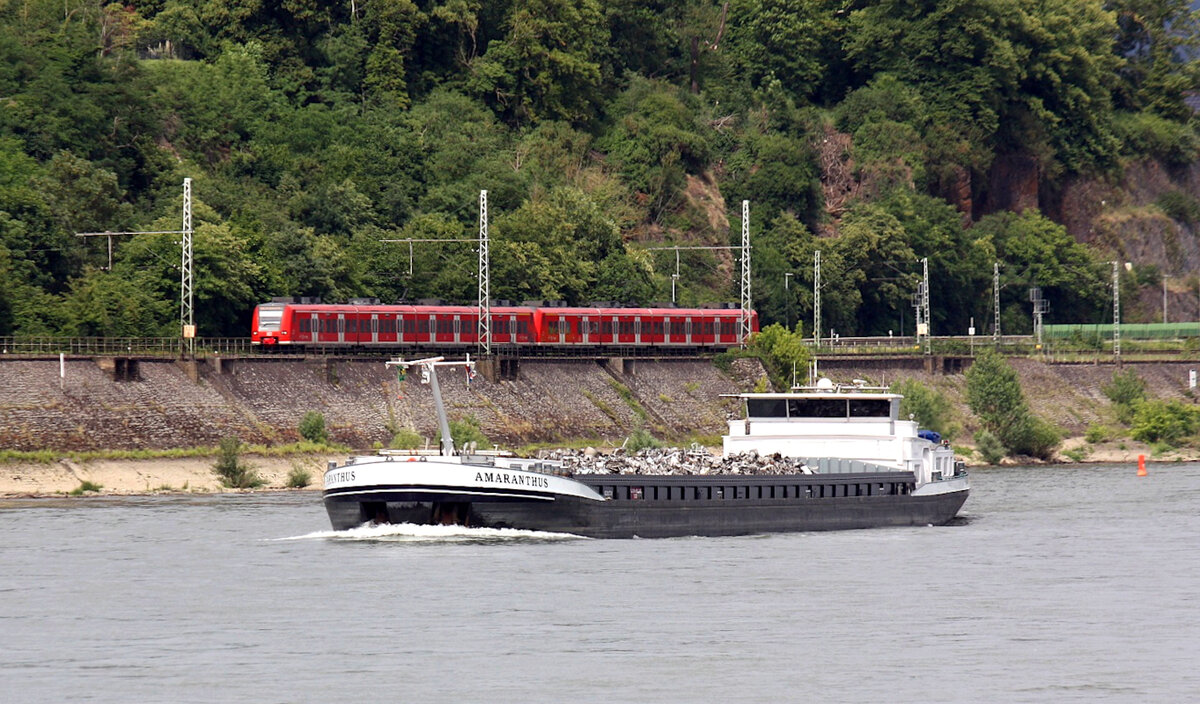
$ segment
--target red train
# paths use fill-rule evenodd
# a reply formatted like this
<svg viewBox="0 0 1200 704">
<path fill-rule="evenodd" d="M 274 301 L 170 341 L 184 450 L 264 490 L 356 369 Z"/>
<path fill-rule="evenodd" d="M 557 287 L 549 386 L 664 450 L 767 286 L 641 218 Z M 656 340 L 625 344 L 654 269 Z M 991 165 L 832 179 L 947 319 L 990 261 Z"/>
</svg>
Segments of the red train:
<svg viewBox="0 0 1200 704">
<path fill-rule="evenodd" d="M 716 309 L 520 306 L 490 306 L 491 345 L 503 348 L 610 347 L 647 347 L 723 349 L 739 345 L 741 309 Z M 451 305 L 427 305 L 333 304 L 274 302 L 257 305 L 253 314 L 251 344 L 267 346 L 423 347 L 432 348 L 475 347 L 478 341 L 478 309 L 473 306 Z M 751 330 L 758 331 L 758 316 L 751 311 Z"/>
</svg>

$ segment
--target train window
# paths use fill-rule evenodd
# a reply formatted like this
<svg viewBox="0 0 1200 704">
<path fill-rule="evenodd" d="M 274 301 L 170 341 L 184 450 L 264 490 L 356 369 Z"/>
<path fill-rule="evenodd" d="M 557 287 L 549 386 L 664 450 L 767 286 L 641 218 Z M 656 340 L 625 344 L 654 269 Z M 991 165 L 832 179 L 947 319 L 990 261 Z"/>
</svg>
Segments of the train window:
<svg viewBox="0 0 1200 704">
<path fill-rule="evenodd" d="M 525 319 L 518 322 L 518 333 L 528 334 L 528 323 Z"/>
<path fill-rule="evenodd" d="M 300 333 L 309 332 L 310 330 L 309 320 L 306 318 L 302 318 L 298 320 L 298 329 Z"/>
<path fill-rule="evenodd" d="M 283 308 L 279 306 L 272 307 L 268 306 L 261 306 L 259 309 L 259 329 L 265 331 L 276 331 L 280 329 L 283 313 Z"/>
</svg>

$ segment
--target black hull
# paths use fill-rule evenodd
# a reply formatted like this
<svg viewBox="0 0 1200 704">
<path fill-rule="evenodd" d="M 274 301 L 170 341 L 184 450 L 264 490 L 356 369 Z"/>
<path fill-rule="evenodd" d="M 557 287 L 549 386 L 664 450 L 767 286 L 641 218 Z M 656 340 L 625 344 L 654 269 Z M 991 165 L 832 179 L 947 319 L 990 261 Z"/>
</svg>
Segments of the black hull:
<svg viewBox="0 0 1200 704">
<path fill-rule="evenodd" d="M 604 502 L 561 496 L 551 500 L 455 501 L 453 496 L 425 497 L 410 492 L 396 495 L 376 494 L 369 499 L 327 493 L 325 502 L 334 530 L 350 529 L 369 521 L 426 524 L 450 523 L 479 527 L 504 528 L 567 533 L 596 538 L 652 538 L 690 536 L 725 536 L 780 532 L 817 531 L 944 524 L 955 516 L 967 498 L 968 490 L 932 495 L 911 495 L 911 485 L 891 475 L 859 475 L 731 478 L 663 477 L 579 477 L 611 498 Z M 631 494 L 631 486 L 641 491 Z"/>
</svg>

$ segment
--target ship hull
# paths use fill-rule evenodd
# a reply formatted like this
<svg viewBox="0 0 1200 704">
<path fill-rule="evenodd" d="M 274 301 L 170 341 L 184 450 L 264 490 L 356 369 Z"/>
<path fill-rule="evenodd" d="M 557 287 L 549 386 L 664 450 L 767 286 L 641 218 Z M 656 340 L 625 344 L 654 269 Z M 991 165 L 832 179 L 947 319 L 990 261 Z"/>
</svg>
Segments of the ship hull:
<svg viewBox="0 0 1200 704">
<path fill-rule="evenodd" d="M 949 481 L 942 491 L 912 494 L 911 473 L 830 475 L 778 475 L 749 477 L 593 476 L 576 478 L 606 498 L 600 501 L 584 496 L 512 496 L 496 499 L 482 496 L 425 493 L 415 486 L 392 492 L 381 490 L 367 495 L 326 493 L 325 504 L 334 529 L 354 528 L 366 522 L 431 524 L 450 523 L 477 527 L 506 528 L 576 534 L 596 538 L 655 538 L 689 536 L 724 536 L 782 532 L 816 531 L 945 524 L 955 516 L 969 495 L 964 478 L 960 488 Z"/>
</svg>

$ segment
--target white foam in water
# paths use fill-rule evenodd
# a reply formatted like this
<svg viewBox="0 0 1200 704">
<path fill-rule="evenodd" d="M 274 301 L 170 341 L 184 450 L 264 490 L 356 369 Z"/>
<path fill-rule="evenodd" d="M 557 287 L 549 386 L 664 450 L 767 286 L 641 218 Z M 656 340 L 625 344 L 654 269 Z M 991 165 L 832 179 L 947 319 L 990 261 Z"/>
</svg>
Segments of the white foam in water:
<svg viewBox="0 0 1200 704">
<path fill-rule="evenodd" d="M 273 540 L 296 540 L 323 539 L 343 541 L 445 542 L 499 541 L 510 540 L 538 540 L 543 541 L 581 539 L 582 536 L 572 534 L 513 529 L 501 529 L 452 525 L 386 524 L 375 524 L 369 523 L 355 528 L 339 531 L 318 531 L 304 535 L 279 538 Z"/>
</svg>

